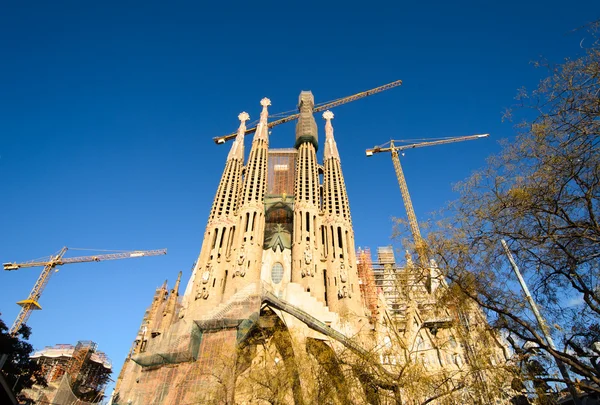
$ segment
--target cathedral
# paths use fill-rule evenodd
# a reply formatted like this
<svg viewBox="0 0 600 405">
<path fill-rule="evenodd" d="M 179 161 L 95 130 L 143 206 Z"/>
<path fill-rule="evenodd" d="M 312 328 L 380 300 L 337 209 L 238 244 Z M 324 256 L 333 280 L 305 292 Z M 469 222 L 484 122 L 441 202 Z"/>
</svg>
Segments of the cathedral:
<svg viewBox="0 0 600 405">
<path fill-rule="evenodd" d="M 157 404 L 364 403 L 388 403 L 383 393 L 388 390 L 394 404 L 401 395 L 410 396 L 409 386 L 398 387 L 396 368 L 411 363 L 418 369 L 461 371 L 468 359 L 468 348 L 460 344 L 460 332 L 450 327 L 452 314 L 446 310 L 437 323 L 428 318 L 427 299 L 395 301 L 392 307 L 375 284 L 371 268 L 357 256 L 349 204 L 332 122 L 334 115 L 329 111 L 323 113 L 325 141 L 320 145 L 312 93 L 304 90 L 299 97 L 299 112 L 293 148 L 269 149 L 268 111 L 270 99 L 261 99 L 261 116 L 246 160 L 243 140 L 249 115 L 242 111 L 237 136 L 231 146 L 209 216 L 200 252 L 183 295 L 179 296 L 180 275 L 171 291 L 166 284 L 157 290 L 117 381 L 112 404 Z M 320 146 L 323 151 L 322 163 L 316 158 Z M 387 316 L 402 311 L 403 319 Z M 501 349 L 489 355 L 499 359 Z M 413 356 L 415 342 L 419 355 Z"/>
</svg>

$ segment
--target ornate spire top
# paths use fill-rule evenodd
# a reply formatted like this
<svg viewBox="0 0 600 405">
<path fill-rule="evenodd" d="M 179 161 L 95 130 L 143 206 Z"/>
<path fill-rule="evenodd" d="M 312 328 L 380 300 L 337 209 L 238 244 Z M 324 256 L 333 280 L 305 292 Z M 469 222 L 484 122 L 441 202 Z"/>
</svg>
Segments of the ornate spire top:
<svg viewBox="0 0 600 405">
<path fill-rule="evenodd" d="M 244 139 L 246 128 L 245 122 L 250 118 L 249 114 L 245 112 L 242 112 L 237 116 L 240 121 L 236 138 L 232 146 L 228 156 L 228 160 L 232 158 L 237 158 L 243 160 L 244 154 Z"/>
<path fill-rule="evenodd" d="M 328 110 L 323 113 L 322 117 L 326 120 L 325 131 L 326 135 L 324 156 L 326 160 L 327 159 L 333 157 L 334 157 L 339 159 L 339 155 L 333 134 L 333 127 L 330 121 L 334 118 L 334 114 L 329 110 Z"/>
<path fill-rule="evenodd" d="M 260 121 L 266 123 L 266 122 L 268 115 L 268 111 L 267 107 L 271 105 L 270 99 L 266 98 L 266 97 L 262 99 L 260 103 L 263 107 L 263 108 L 260 115 Z"/>
<path fill-rule="evenodd" d="M 268 111 L 267 107 L 271 105 L 271 100 L 265 97 L 259 103 L 263 106 L 260 116 L 260 121 L 253 140 L 263 139 L 268 141 L 268 129 L 267 125 Z"/>
<path fill-rule="evenodd" d="M 244 112 L 241 112 L 238 116 L 238 118 L 241 122 L 240 128 L 242 126 L 246 127 L 245 126 L 245 122 L 249 120 L 250 117 L 248 113 Z"/>
</svg>

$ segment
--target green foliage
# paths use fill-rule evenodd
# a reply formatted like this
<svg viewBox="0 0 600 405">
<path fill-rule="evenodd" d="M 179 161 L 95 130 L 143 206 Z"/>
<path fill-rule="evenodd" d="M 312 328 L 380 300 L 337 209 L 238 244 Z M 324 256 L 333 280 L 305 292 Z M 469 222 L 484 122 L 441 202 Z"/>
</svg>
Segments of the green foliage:
<svg viewBox="0 0 600 405">
<path fill-rule="evenodd" d="M 32 330 L 26 325 L 22 325 L 17 335 L 12 337 L 8 332 L 9 330 L 6 324 L 0 318 L 0 353 L 9 355 L 2 370 L 10 387 L 13 387 L 16 395 L 24 389 L 29 388 L 34 384 L 39 384 L 45 386 L 46 382 L 42 374 L 40 365 L 34 360 L 30 358 L 34 348 L 27 342 Z"/>
</svg>

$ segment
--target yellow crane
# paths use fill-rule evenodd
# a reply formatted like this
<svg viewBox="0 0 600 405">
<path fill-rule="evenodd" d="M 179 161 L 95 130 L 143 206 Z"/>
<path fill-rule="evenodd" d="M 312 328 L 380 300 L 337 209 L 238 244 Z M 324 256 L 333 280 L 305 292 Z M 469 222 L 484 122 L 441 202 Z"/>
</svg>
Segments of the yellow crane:
<svg viewBox="0 0 600 405">
<path fill-rule="evenodd" d="M 407 142 L 399 140 L 392 140 L 382 145 L 366 150 L 367 158 L 377 153 L 391 152 L 393 162 L 397 178 L 407 214 L 410 229 L 412 234 L 419 259 L 423 266 L 428 266 L 428 261 L 424 244 L 410 197 L 406 181 L 400 161 L 398 152 L 409 149 L 459 142 L 473 140 L 488 137 L 489 134 L 476 135 L 446 138 L 439 140 L 403 145 L 396 145 L 396 143 Z"/>
<path fill-rule="evenodd" d="M 336 107 L 337 106 L 351 102 L 392 88 L 400 86 L 403 82 L 401 80 L 397 80 L 390 83 L 362 92 L 349 96 L 341 98 L 328 102 L 317 105 L 313 108 L 313 112 L 315 113 Z M 270 122 L 267 125 L 269 129 L 275 126 L 298 119 L 300 114 L 296 113 L 285 116 L 281 119 Z M 218 137 L 214 137 L 213 139 L 216 144 L 223 144 L 227 141 L 234 139 L 237 135 L 237 131 L 230 134 Z M 255 132 L 257 127 L 255 126 L 245 131 L 245 135 L 247 135 Z"/>
<path fill-rule="evenodd" d="M 38 301 L 52 274 L 54 269 L 58 266 L 75 263 L 92 262 L 150 256 L 165 255 L 168 251 L 164 249 L 141 251 L 132 251 L 97 255 L 66 258 L 63 257 L 69 248 L 64 247 L 55 255 L 50 257 L 45 260 L 37 260 L 21 263 L 10 262 L 3 264 L 4 270 L 11 271 L 23 268 L 38 267 L 44 267 L 27 299 L 17 302 L 22 308 L 10 330 L 11 335 L 16 335 L 22 324 L 26 323 L 33 310 L 42 310 Z"/>
</svg>

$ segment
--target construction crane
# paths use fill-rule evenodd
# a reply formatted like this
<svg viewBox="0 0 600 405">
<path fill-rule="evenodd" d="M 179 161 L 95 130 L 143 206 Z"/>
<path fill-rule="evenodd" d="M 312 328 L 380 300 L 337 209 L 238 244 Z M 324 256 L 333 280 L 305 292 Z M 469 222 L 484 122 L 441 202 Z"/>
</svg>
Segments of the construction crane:
<svg viewBox="0 0 600 405">
<path fill-rule="evenodd" d="M 367 158 L 377 153 L 391 152 L 393 162 L 402 197 L 406 210 L 410 228 L 414 241 L 416 250 L 420 261 L 423 266 L 428 266 L 428 261 L 424 242 L 421 235 L 417 220 L 409 193 L 405 177 L 401 165 L 398 152 L 409 149 L 459 142 L 473 140 L 488 137 L 489 133 L 477 135 L 447 138 L 439 140 L 397 146 L 396 143 L 407 142 L 400 140 L 392 140 L 382 145 L 366 150 Z"/>
<path fill-rule="evenodd" d="M 38 267 L 44 267 L 27 299 L 17 302 L 22 308 L 11 328 L 9 334 L 16 335 L 22 324 L 26 323 L 33 310 L 40 310 L 42 309 L 38 301 L 52 274 L 54 269 L 58 266 L 75 263 L 92 262 L 150 256 L 165 255 L 168 251 L 165 249 L 142 251 L 133 251 L 78 257 L 62 258 L 69 248 L 64 247 L 55 255 L 50 257 L 46 260 L 37 260 L 21 263 L 17 263 L 11 262 L 3 264 L 4 270 L 11 271 L 23 268 Z"/>
<path fill-rule="evenodd" d="M 317 105 L 313 108 L 313 112 L 316 113 L 322 111 L 366 97 L 402 85 L 402 80 L 396 80 L 396 81 L 359 93 L 321 104 Z M 275 126 L 298 119 L 300 114 L 297 113 L 286 116 L 283 118 L 268 123 L 267 126 L 269 129 Z M 233 133 L 219 137 L 214 137 L 213 139 L 216 144 L 223 144 L 227 141 L 234 139 L 237 135 L 237 131 Z M 250 128 L 245 131 L 245 135 L 247 135 L 255 132 L 257 128 L 255 125 L 254 127 Z"/>
</svg>

